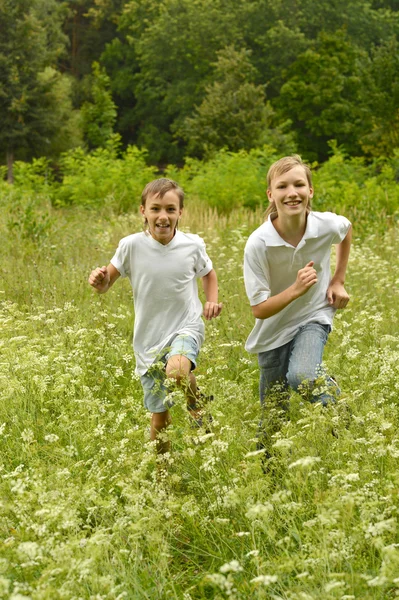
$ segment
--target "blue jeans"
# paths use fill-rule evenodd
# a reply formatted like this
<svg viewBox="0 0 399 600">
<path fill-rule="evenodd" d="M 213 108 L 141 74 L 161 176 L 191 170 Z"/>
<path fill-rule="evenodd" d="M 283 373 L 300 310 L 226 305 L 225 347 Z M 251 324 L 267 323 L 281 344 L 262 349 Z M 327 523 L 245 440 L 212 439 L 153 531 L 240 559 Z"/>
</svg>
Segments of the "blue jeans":
<svg viewBox="0 0 399 600">
<path fill-rule="evenodd" d="M 289 388 L 303 393 L 306 391 L 311 402 L 320 402 L 325 405 L 334 400 L 340 391 L 332 377 L 324 376 L 325 386 L 317 396 L 312 394 L 315 380 L 321 376 L 321 367 L 323 352 L 331 327 L 320 323 L 312 322 L 300 327 L 294 338 L 282 346 L 275 349 L 257 354 L 260 370 L 260 382 L 259 389 L 261 405 L 263 405 L 267 393 L 278 383 L 285 391 Z"/>
</svg>

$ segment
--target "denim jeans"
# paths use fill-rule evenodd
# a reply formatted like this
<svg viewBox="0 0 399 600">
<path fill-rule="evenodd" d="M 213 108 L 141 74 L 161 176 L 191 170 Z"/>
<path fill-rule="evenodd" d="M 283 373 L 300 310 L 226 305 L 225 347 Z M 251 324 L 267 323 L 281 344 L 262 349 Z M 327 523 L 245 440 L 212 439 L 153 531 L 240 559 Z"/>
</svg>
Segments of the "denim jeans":
<svg viewBox="0 0 399 600">
<path fill-rule="evenodd" d="M 282 385 L 284 389 L 291 388 L 296 391 L 306 393 L 311 402 L 320 402 L 325 405 L 334 400 L 340 391 L 334 380 L 329 376 L 324 377 L 325 385 L 318 395 L 312 394 L 315 380 L 323 374 L 320 372 L 324 348 L 331 330 L 331 326 L 313 322 L 301 326 L 294 338 L 282 346 L 275 349 L 257 354 L 260 370 L 260 382 L 259 389 L 261 405 L 263 405 L 267 392 L 277 384 Z"/>
</svg>

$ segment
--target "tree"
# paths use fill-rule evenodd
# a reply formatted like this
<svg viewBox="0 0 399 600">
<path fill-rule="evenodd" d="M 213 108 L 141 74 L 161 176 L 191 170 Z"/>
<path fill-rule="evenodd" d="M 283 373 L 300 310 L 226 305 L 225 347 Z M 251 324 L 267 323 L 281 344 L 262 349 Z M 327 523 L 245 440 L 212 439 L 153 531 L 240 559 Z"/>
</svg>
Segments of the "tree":
<svg viewBox="0 0 399 600">
<path fill-rule="evenodd" d="M 103 147 L 112 136 L 117 114 L 115 103 L 113 102 L 110 90 L 110 80 L 104 69 L 100 67 L 99 63 L 93 62 L 93 75 L 88 79 L 89 85 L 89 92 L 90 100 L 84 102 L 81 108 L 83 132 L 89 148 Z"/>
<path fill-rule="evenodd" d="M 217 52 L 224 47 L 242 39 L 240 24 L 236 18 L 236 0 L 163 0 L 133 0 L 127 4 L 119 22 L 120 39 L 108 46 L 102 59 L 110 75 L 117 105 L 121 107 L 118 128 L 124 135 L 125 143 L 146 144 L 153 162 L 178 161 L 183 158 L 184 146 L 174 135 L 174 131 L 178 130 L 187 116 L 191 114 L 194 106 L 202 101 L 209 78 L 212 72 L 211 63 L 215 61 Z M 125 82 L 120 75 L 120 68 L 127 76 Z"/>
<path fill-rule="evenodd" d="M 394 149 L 399 148 L 399 41 L 393 36 L 392 38 L 373 48 L 367 72 L 363 73 L 364 98 L 371 115 L 369 130 L 365 132 L 360 141 L 362 149 L 366 154 L 377 157 L 382 155 L 389 156 L 393 154 Z"/>
<path fill-rule="evenodd" d="M 63 52 L 66 39 L 61 31 L 62 13 L 62 6 L 55 0 L 2 0 L 0 7 L 0 138 L 6 151 L 8 170 L 8 179 L 12 182 L 12 165 L 17 152 L 28 149 L 33 152 L 41 145 L 46 146 L 47 140 L 54 130 L 54 120 L 48 112 L 49 107 L 47 101 L 51 99 L 50 87 L 57 82 L 55 77 L 45 77 L 41 75 L 46 67 L 55 64 L 57 59 Z"/>
<path fill-rule="evenodd" d="M 214 65 L 214 82 L 206 87 L 206 95 L 202 102 L 197 108 L 193 116 L 187 118 L 178 133 L 188 142 L 187 150 L 188 154 L 207 157 L 215 151 L 224 147 L 232 151 L 252 148 L 262 144 L 266 136 L 273 111 L 266 103 L 264 87 L 253 83 L 257 73 L 250 61 L 250 51 L 243 49 L 237 50 L 232 46 L 228 46 L 217 53 L 218 60 Z"/>
<path fill-rule="evenodd" d="M 348 151 L 355 154 L 360 150 L 359 138 L 362 132 L 367 129 L 370 113 L 362 100 L 361 63 L 366 58 L 364 53 L 351 43 L 343 31 L 332 34 L 321 33 L 313 46 L 300 55 L 287 71 L 286 80 L 275 103 L 281 117 L 292 120 L 299 149 L 310 158 L 323 160 L 327 158 L 329 151 L 329 140 L 334 139 Z"/>
</svg>

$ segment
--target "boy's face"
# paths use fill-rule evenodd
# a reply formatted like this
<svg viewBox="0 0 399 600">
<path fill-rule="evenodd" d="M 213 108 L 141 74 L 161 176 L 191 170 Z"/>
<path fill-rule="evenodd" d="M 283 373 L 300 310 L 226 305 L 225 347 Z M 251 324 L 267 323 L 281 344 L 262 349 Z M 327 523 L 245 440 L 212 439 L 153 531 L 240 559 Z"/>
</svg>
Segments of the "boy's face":
<svg viewBox="0 0 399 600">
<path fill-rule="evenodd" d="M 141 213 L 147 220 L 151 236 L 157 241 L 164 245 L 168 244 L 174 236 L 177 223 L 182 213 L 178 196 L 173 190 L 169 190 L 161 199 L 158 194 L 147 198 L 145 206 L 140 206 Z"/>
<path fill-rule="evenodd" d="M 304 168 L 299 165 L 294 167 L 282 175 L 278 175 L 272 179 L 270 189 L 266 190 L 270 202 L 274 201 L 278 212 L 278 216 L 288 216 L 306 214 L 309 201 L 313 196 L 313 189 L 309 185 Z"/>
</svg>

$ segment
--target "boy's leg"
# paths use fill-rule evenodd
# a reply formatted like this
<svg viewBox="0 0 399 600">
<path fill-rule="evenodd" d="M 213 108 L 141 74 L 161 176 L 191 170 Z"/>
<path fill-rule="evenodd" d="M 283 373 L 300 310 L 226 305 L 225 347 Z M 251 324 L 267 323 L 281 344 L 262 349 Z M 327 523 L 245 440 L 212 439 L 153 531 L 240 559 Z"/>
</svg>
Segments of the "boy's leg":
<svg viewBox="0 0 399 600">
<path fill-rule="evenodd" d="M 165 431 L 168 426 L 171 422 L 171 418 L 168 410 L 160 413 L 152 413 L 151 422 L 150 437 L 152 441 L 156 441 L 156 448 L 158 454 L 163 454 L 170 451 L 170 441 L 166 438 Z"/>
<path fill-rule="evenodd" d="M 272 435 L 281 428 L 284 413 L 286 409 L 287 391 L 287 384 L 286 377 L 288 365 L 289 347 L 289 343 L 278 348 L 258 354 L 258 360 L 260 371 L 259 391 L 261 407 L 261 419 L 259 423 L 257 436 L 258 438 L 257 448 L 264 450 L 263 461 L 263 468 L 266 473 L 266 467 L 267 461 L 270 457 L 272 441 Z"/>
<path fill-rule="evenodd" d="M 281 390 L 287 386 L 287 376 L 290 342 L 280 347 L 264 352 L 258 354 L 258 362 L 260 370 L 259 391 L 260 401 L 262 406 L 264 405 L 266 394 L 279 385 Z"/>
<path fill-rule="evenodd" d="M 177 386 L 183 390 L 185 394 L 187 402 L 187 406 L 191 415 L 195 419 L 200 419 L 200 408 L 197 404 L 199 396 L 195 377 L 191 370 L 192 368 L 192 362 L 187 356 L 179 355 L 173 355 L 168 360 L 166 367 L 166 374 L 167 378 L 174 380 Z"/>
<path fill-rule="evenodd" d="M 327 325 L 316 323 L 309 323 L 300 328 L 294 339 L 292 340 L 287 377 L 288 385 L 293 389 L 297 391 L 307 386 L 309 392 L 311 393 L 316 379 L 321 375 L 321 367 L 324 349 L 331 327 Z M 309 396 L 312 402 L 320 401 L 325 406 L 329 401 L 333 401 L 340 391 L 335 382 L 327 376 L 326 381 L 327 390 L 316 396 Z"/>
<path fill-rule="evenodd" d="M 150 440 L 156 441 L 157 454 L 162 454 L 170 450 L 170 443 L 166 437 L 166 428 L 171 422 L 170 414 L 168 410 L 172 403 L 166 401 L 167 395 L 167 390 L 164 384 L 165 374 L 162 368 L 153 367 L 144 375 L 140 378 L 144 394 L 144 407 L 151 412 Z"/>
</svg>

